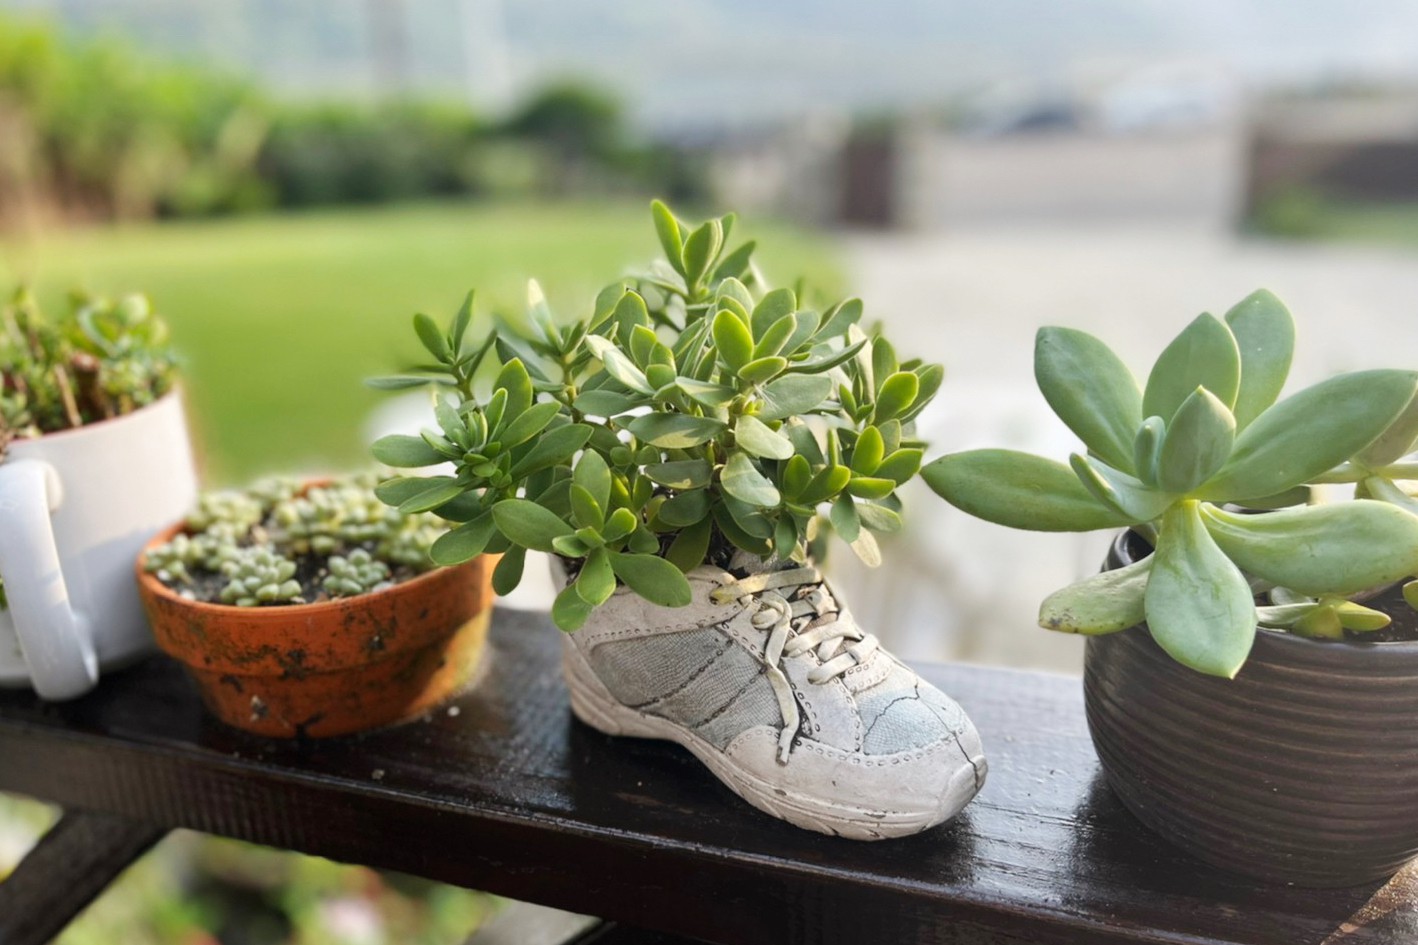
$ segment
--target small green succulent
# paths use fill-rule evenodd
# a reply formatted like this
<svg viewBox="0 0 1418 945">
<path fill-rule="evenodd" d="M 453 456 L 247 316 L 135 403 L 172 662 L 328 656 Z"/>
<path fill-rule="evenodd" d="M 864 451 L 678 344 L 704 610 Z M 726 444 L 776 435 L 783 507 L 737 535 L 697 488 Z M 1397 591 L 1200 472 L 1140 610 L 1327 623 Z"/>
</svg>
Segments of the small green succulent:
<svg viewBox="0 0 1418 945">
<path fill-rule="evenodd" d="M 665 257 L 643 274 L 605 288 L 582 319 L 556 320 L 535 282 L 530 286 L 527 320 L 518 325 L 499 318 L 484 339 L 470 343 L 472 294 L 444 330 L 426 315 L 415 316 L 413 328 L 435 363 L 370 383 L 385 390 L 435 385 L 435 425 L 418 436 L 389 436 L 374 444 L 374 457 L 395 468 L 452 465 L 452 474 L 396 478 L 379 486 L 379 496 L 405 513 L 432 511 L 457 525 L 431 549 L 439 563 L 458 563 L 485 551 L 504 554 L 493 576 L 499 594 L 518 585 L 527 548 L 570 558 L 575 579 L 557 598 L 552 614 L 560 627 L 572 631 L 621 584 L 656 604 L 680 607 L 691 600 L 686 573 L 712 556 L 735 550 L 802 561 L 825 534 L 824 520 L 869 564 L 880 563 L 875 536 L 901 527 L 897 488 L 919 472 L 924 445 L 914 439 L 914 421 L 941 385 L 943 369 L 914 359 L 901 361 L 887 340 L 859 329 L 863 305 L 853 298 L 820 309 L 807 305 L 798 290 L 769 287 L 752 262 L 753 241 L 729 249 L 734 216 L 711 219 L 691 229 L 658 201 L 651 214 Z M 477 389 L 482 375 L 492 376 L 490 390 Z"/>
<path fill-rule="evenodd" d="M 222 564 L 221 572 L 227 583 L 220 592 L 220 600 L 224 603 L 244 607 L 252 607 L 264 604 L 303 603 L 301 583 L 294 579 L 298 564 L 266 546 L 240 548 L 235 555 Z"/>
<path fill-rule="evenodd" d="M 20 288 L 0 310 L 0 456 L 9 438 L 36 436 L 119 416 L 152 403 L 172 389 L 177 365 L 169 347 L 167 326 L 143 295 L 127 295 L 115 301 L 76 293 L 64 318 L 46 318 L 32 293 Z"/>
<path fill-rule="evenodd" d="M 146 552 L 144 569 L 184 596 L 245 607 L 310 602 L 323 598 L 354 596 L 379 590 L 433 568 L 428 549 L 447 531 L 447 526 L 431 514 L 404 514 L 382 503 L 373 493 L 377 476 L 362 474 L 308 487 L 289 479 L 267 479 L 247 489 L 203 494 L 186 522 L 186 531 Z"/>
<path fill-rule="evenodd" d="M 350 553 L 348 557 L 332 556 L 328 563 L 329 574 L 325 577 L 322 586 L 331 597 L 349 597 L 371 592 L 390 586 L 391 573 L 387 564 L 375 558 L 362 547 Z"/>
<path fill-rule="evenodd" d="M 970 514 L 1011 527 L 1047 531 L 1076 531 L 1131 526 L 1152 540 L 1156 551 L 1135 564 L 1087 578 L 1048 597 L 1041 607 L 1040 624 L 1050 629 L 1087 634 L 1116 632 L 1145 621 L 1157 642 L 1177 661 L 1206 673 L 1232 678 L 1248 657 L 1258 624 L 1324 637 L 1381 627 L 1388 618 L 1346 599 L 1359 592 L 1418 573 L 1418 517 L 1392 480 L 1413 474 L 1414 466 L 1397 462 L 1418 434 L 1414 397 L 1418 373 L 1393 370 L 1362 371 L 1334 377 L 1280 400 L 1292 358 L 1294 327 L 1290 314 L 1273 295 L 1262 291 L 1249 296 L 1220 319 L 1202 314 L 1165 348 L 1142 386 L 1106 345 L 1086 333 L 1058 327 L 1039 330 L 1035 351 L 1035 375 L 1044 398 L 1088 449 L 1063 464 L 1020 452 L 990 449 L 947 455 L 927 465 L 922 476 L 938 494 Z M 1309 483 L 1356 481 L 1362 501 L 1307 506 Z M 1256 594 L 1269 593 L 1272 604 L 1257 609 Z"/>
</svg>

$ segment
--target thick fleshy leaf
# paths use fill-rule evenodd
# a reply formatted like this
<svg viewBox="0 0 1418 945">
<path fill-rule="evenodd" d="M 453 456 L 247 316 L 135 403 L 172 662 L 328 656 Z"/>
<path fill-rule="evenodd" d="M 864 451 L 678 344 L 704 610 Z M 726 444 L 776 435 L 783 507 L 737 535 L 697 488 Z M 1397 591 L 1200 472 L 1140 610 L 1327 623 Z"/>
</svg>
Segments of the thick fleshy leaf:
<svg viewBox="0 0 1418 945">
<path fill-rule="evenodd" d="M 525 566 L 525 549 L 513 546 L 502 552 L 492 575 L 492 585 L 495 593 L 502 596 L 510 595 L 519 585 L 523 575 Z"/>
<path fill-rule="evenodd" d="M 627 425 L 627 429 L 640 439 L 655 446 L 670 449 L 684 449 L 700 445 L 712 439 L 727 427 L 726 422 L 710 418 L 674 413 L 651 413 L 633 419 Z"/>
<path fill-rule="evenodd" d="M 422 313 L 414 315 L 413 322 L 416 333 L 426 349 L 440 362 L 448 362 L 451 358 L 451 352 L 447 339 L 431 317 Z"/>
<path fill-rule="evenodd" d="M 750 505 L 760 507 L 775 507 L 781 503 L 781 497 L 778 490 L 771 481 L 758 470 L 747 453 L 740 451 L 731 454 L 721 473 L 721 486 L 726 493 Z"/>
<path fill-rule="evenodd" d="M 695 524 L 708 516 L 710 509 L 710 498 L 706 489 L 694 489 L 669 498 L 659 507 L 658 516 L 661 522 L 674 528 L 682 528 Z"/>
<path fill-rule="evenodd" d="M 818 407 L 830 397 L 834 385 L 831 377 L 817 374 L 808 375 L 791 374 L 770 381 L 760 389 L 759 393 L 764 405 L 758 416 L 765 420 L 777 420 L 802 415 Z"/>
<path fill-rule="evenodd" d="M 602 363 L 607 373 L 621 383 L 632 390 L 645 394 L 653 393 L 653 389 L 642 371 L 611 340 L 595 335 L 588 335 L 586 339 L 587 345 Z"/>
<path fill-rule="evenodd" d="M 1160 516 L 1175 497 L 1156 488 L 1147 486 L 1138 479 L 1111 467 L 1100 460 L 1073 453 L 1070 458 L 1071 467 L 1083 485 L 1102 503 L 1113 507 L 1125 515 L 1134 523 L 1148 522 Z"/>
<path fill-rule="evenodd" d="M 923 459 L 923 450 L 911 448 L 897 450 L 889 455 L 873 472 L 874 477 L 890 479 L 899 485 L 904 484 L 920 470 Z"/>
<path fill-rule="evenodd" d="M 1130 524 L 1128 517 L 1096 499 L 1066 465 L 1013 450 L 988 449 L 951 454 L 927 464 L 921 471 L 922 478 L 939 496 L 969 514 L 1004 526 L 1039 531 L 1088 531 Z"/>
<path fill-rule="evenodd" d="M 874 568 L 880 567 L 882 560 L 878 543 L 874 535 L 869 531 L 861 531 L 855 540 L 849 543 L 853 551 L 857 556 L 867 567 Z"/>
<path fill-rule="evenodd" d="M 790 289 L 780 288 L 766 293 L 760 301 L 753 307 L 750 326 L 755 339 L 762 339 L 766 337 L 771 327 L 796 310 L 796 297 Z"/>
<path fill-rule="evenodd" d="M 554 550 L 552 542 L 555 538 L 573 535 L 573 529 L 554 513 L 531 501 L 519 499 L 507 499 L 496 504 L 491 510 L 499 530 L 515 544 L 535 550 L 550 552 Z"/>
<path fill-rule="evenodd" d="M 1393 421 L 1377 439 L 1358 454 L 1356 460 L 1371 469 L 1381 467 L 1395 462 L 1413 451 L 1418 434 L 1418 395 L 1415 395 L 1403 412 Z"/>
<path fill-rule="evenodd" d="M 427 484 L 417 492 L 404 499 L 397 508 L 401 514 L 409 515 L 433 510 L 463 494 L 466 489 L 455 480 L 450 477 L 428 477 L 422 481 Z"/>
<path fill-rule="evenodd" d="M 746 364 L 738 370 L 738 376 L 743 380 L 751 384 L 761 384 L 776 377 L 784 371 L 788 364 L 787 360 L 780 356 L 771 356 L 756 359 Z"/>
<path fill-rule="evenodd" d="M 713 518 L 707 516 L 701 521 L 682 529 L 672 542 L 666 553 L 666 558 L 682 572 L 687 573 L 704 562 L 712 533 Z"/>
<path fill-rule="evenodd" d="M 531 406 L 534 393 L 529 373 L 521 360 L 514 358 L 504 365 L 495 379 L 493 384 L 494 390 L 506 390 L 508 397 L 503 418 L 508 421 L 519 417 Z"/>
<path fill-rule="evenodd" d="M 735 426 L 735 441 L 738 446 L 757 457 L 778 460 L 787 460 L 795 454 L 794 448 L 790 440 L 781 433 L 773 430 L 755 417 L 746 415 L 739 418 Z"/>
<path fill-rule="evenodd" d="M 1266 290 L 1258 290 L 1229 310 L 1224 318 L 1237 344 L 1241 366 L 1240 382 L 1233 411 L 1238 429 L 1243 429 L 1276 401 L 1285 383 L 1292 361 L 1295 333 L 1293 318 L 1279 299 Z"/>
<path fill-rule="evenodd" d="M 661 606 L 680 607 L 688 605 L 692 600 L 692 591 L 684 575 L 674 564 L 663 558 L 647 554 L 633 554 L 612 552 L 609 556 L 615 575 L 633 591 L 645 599 Z"/>
<path fill-rule="evenodd" d="M 861 433 L 854 448 L 850 466 L 855 474 L 870 475 L 874 473 L 884 458 L 885 448 L 884 442 L 880 429 L 874 426 L 868 426 Z"/>
<path fill-rule="evenodd" d="M 725 406 L 731 402 L 737 393 L 735 389 L 727 385 L 703 381 L 692 378 L 678 377 L 675 382 L 676 386 L 692 400 L 705 406 L 716 408 Z"/>
<path fill-rule="evenodd" d="M 682 258 L 683 250 L 683 236 L 680 224 L 666 204 L 658 200 L 653 200 L 651 206 L 651 213 L 656 233 L 666 258 L 674 269 L 683 276 L 684 270 Z"/>
<path fill-rule="evenodd" d="M 855 500 L 849 495 L 844 494 L 840 496 L 833 502 L 830 513 L 830 519 L 836 533 L 845 541 L 850 543 L 856 540 L 861 530 L 861 520 L 857 512 Z"/>
<path fill-rule="evenodd" d="M 795 314 L 789 313 L 771 325 L 756 342 L 753 354 L 753 358 L 759 358 L 778 355 L 783 352 L 788 340 L 796 332 L 797 320 Z"/>
<path fill-rule="evenodd" d="M 1166 492 L 1185 493 L 1199 486 L 1219 470 L 1229 457 L 1235 441 L 1236 421 L 1225 405 L 1206 388 L 1198 387 L 1178 408 L 1166 428 L 1157 464 L 1157 486 Z"/>
<path fill-rule="evenodd" d="M 1172 506 L 1163 518 L 1145 597 L 1147 623 L 1154 640 L 1173 658 L 1187 667 L 1212 675 L 1233 678 L 1248 657 L 1256 632 L 1257 616 L 1250 586 L 1242 574 L 1215 543 L 1202 521 L 1198 502 L 1188 500 Z"/>
<path fill-rule="evenodd" d="M 573 471 L 573 482 L 586 490 L 601 510 L 609 510 L 612 484 L 612 475 L 604 458 L 594 450 L 588 450 L 579 458 Z"/>
<path fill-rule="evenodd" d="M 573 520 L 578 526 L 598 530 L 604 525 L 605 514 L 604 507 L 600 505 L 588 490 L 579 484 L 573 483 L 570 488 L 569 495 Z"/>
<path fill-rule="evenodd" d="M 505 449 L 524 443 L 543 430 L 558 413 L 562 405 L 553 400 L 534 405 L 514 416 L 506 425 L 498 437 Z"/>
<path fill-rule="evenodd" d="M 430 557 L 437 564 L 444 566 L 456 565 L 469 560 L 482 553 L 497 529 L 491 513 L 485 513 L 477 518 L 447 532 L 435 541 L 430 550 Z"/>
<path fill-rule="evenodd" d="M 889 376 L 884 382 L 876 398 L 874 418 L 878 423 L 901 416 L 908 412 L 917 397 L 920 386 L 919 378 L 913 372 L 898 372 Z"/>
<path fill-rule="evenodd" d="M 590 390 L 581 392 L 574 401 L 575 408 L 584 414 L 610 418 L 629 411 L 648 402 L 645 397 L 608 390 Z"/>
<path fill-rule="evenodd" d="M 576 590 L 581 599 L 592 606 L 598 606 L 611 597 L 615 589 L 616 581 L 606 549 L 598 547 L 587 556 L 575 583 Z"/>
<path fill-rule="evenodd" d="M 1068 633 L 1095 635 L 1117 632 L 1137 625 L 1145 619 L 1145 593 L 1154 558 L 1150 556 L 1124 567 L 1101 572 L 1051 594 L 1041 604 L 1038 623 L 1042 628 Z"/>
<path fill-rule="evenodd" d="M 721 222 L 717 219 L 709 219 L 692 231 L 685 240 L 682 253 L 683 271 L 687 281 L 692 285 L 697 283 L 705 275 L 722 248 L 724 235 Z"/>
<path fill-rule="evenodd" d="M 1391 504 L 1403 509 L 1414 515 L 1418 515 L 1418 499 L 1408 493 L 1391 481 L 1381 477 L 1376 476 L 1366 478 L 1359 484 L 1366 494 L 1376 500 Z"/>
<path fill-rule="evenodd" d="M 581 627 L 594 609 L 593 605 L 589 604 L 580 595 L 574 582 L 563 589 L 554 600 L 551 612 L 552 619 L 558 628 L 565 632 L 573 632 Z"/>
<path fill-rule="evenodd" d="M 1204 499 L 1231 501 L 1276 494 L 1308 481 L 1343 462 L 1377 438 L 1412 400 L 1418 375 L 1404 371 L 1382 370 L 1345 374 L 1323 381 L 1283 400 L 1261 414 L 1237 438 L 1228 462 L 1198 493 Z"/>
<path fill-rule="evenodd" d="M 1155 363 L 1146 385 L 1142 406 L 1143 416 L 1160 416 L 1170 425 L 1173 416 L 1182 403 L 1198 387 L 1204 387 L 1229 408 L 1235 403 L 1240 381 L 1240 356 L 1236 340 L 1226 325 L 1214 316 L 1204 313 L 1192 321 L 1164 350 Z"/>
<path fill-rule="evenodd" d="M 859 498 L 876 500 L 885 498 L 895 492 L 896 484 L 893 480 L 873 477 L 858 476 L 854 475 L 850 479 L 847 485 L 847 492 Z"/>
<path fill-rule="evenodd" d="M 1034 363 L 1036 382 L 1051 408 L 1091 451 L 1116 468 L 1131 472 L 1133 440 L 1143 418 L 1141 394 L 1136 380 L 1127 368 L 1103 342 L 1085 332 L 1057 327 L 1045 327 L 1037 332 Z"/>
<path fill-rule="evenodd" d="M 543 433 L 526 455 L 512 467 L 511 473 L 514 478 L 522 477 L 569 460 L 590 438 L 593 431 L 592 427 L 582 424 L 568 424 Z"/>
<path fill-rule="evenodd" d="M 374 458 L 385 465 L 400 468 L 416 468 L 443 463 L 449 459 L 420 437 L 397 434 L 383 437 L 375 441 L 371 448 Z"/>
<path fill-rule="evenodd" d="M 667 487 L 682 490 L 699 488 L 708 484 L 712 475 L 712 467 L 707 461 L 696 459 L 653 464 L 644 467 L 645 474 L 654 482 Z"/>
<path fill-rule="evenodd" d="M 870 502 L 856 502 L 856 509 L 862 525 L 872 530 L 887 533 L 893 533 L 901 530 L 903 522 L 899 513 L 887 507 Z"/>
<path fill-rule="evenodd" d="M 1418 573 L 1418 517 L 1385 502 L 1363 500 L 1282 510 L 1256 515 L 1235 514 L 1206 504 L 1201 511 L 1208 532 L 1224 553 L 1246 572 L 1310 596 L 1347 595 Z"/>
<path fill-rule="evenodd" d="M 1136 477 L 1145 484 L 1153 486 L 1157 485 L 1157 477 L 1161 448 L 1165 434 L 1165 422 L 1159 417 L 1148 417 L 1139 428 L 1134 443 L 1134 469 Z"/>
<path fill-rule="evenodd" d="M 736 373 L 753 358 L 753 337 L 748 327 L 736 314 L 728 310 L 721 310 L 714 319 L 712 328 L 715 347 L 721 360 L 731 372 Z"/>
</svg>

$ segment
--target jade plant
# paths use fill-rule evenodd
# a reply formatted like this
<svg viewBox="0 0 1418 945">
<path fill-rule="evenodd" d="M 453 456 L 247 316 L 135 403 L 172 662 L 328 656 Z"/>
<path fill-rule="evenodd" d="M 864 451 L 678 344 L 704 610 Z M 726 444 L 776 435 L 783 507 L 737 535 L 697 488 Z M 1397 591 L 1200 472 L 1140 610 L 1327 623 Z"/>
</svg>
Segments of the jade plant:
<svg viewBox="0 0 1418 945">
<path fill-rule="evenodd" d="M 82 294 L 72 295 L 67 313 L 58 319 L 46 317 L 32 293 L 22 287 L 0 309 L 0 462 L 14 439 L 35 437 L 126 414 L 156 401 L 172 388 L 176 369 L 165 322 L 155 314 L 145 296 L 133 294 L 114 300 Z M 0 583 L 0 610 L 7 605 L 3 587 Z"/>
<path fill-rule="evenodd" d="M 382 503 L 372 492 L 378 476 L 365 474 L 307 487 L 288 479 L 264 480 L 248 490 L 204 493 L 186 520 L 184 531 L 146 553 L 143 567 L 166 585 L 189 599 L 245 607 L 309 603 L 376 592 L 435 567 L 427 551 L 447 529 L 437 518 L 426 514 L 404 514 Z"/>
<path fill-rule="evenodd" d="M 893 532 L 902 526 L 897 488 L 919 472 L 923 445 L 914 439 L 913 422 L 941 385 L 943 369 L 917 360 L 900 361 L 889 342 L 858 327 L 864 308 L 856 298 L 813 309 L 793 289 L 769 287 L 753 262 L 753 241 L 729 248 L 734 216 L 710 219 L 692 228 L 657 201 L 651 214 L 665 257 L 644 273 L 606 287 L 582 317 L 558 321 L 533 282 L 525 321 L 500 318 L 482 339 L 471 339 L 472 293 L 445 329 L 425 315 L 414 316 L 414 328 L 433 363 L 371 384 L 393 390 L 435 383 L 434 425 L 417 436 L 394 435 L 374 443 L 375 458 L 393 467 L 447 466 L 446 474 L 398 477 L 380 485 L 378 495 L 405 513 L 433 512 L 457 525 L 432 546 L 433 560 L 454 564 L 484 552 L 502 553 L 492 581 L 503 594 L 519 584 L 527 549 L 559 554 L 572 578 L 556 599 L 552 617 L 563 630 L 574 630 L 621 585 L 664 607 L 688 605 L 691 589 L 684 575 L 707 560 L 727 567 L 737 549 L 762 558 L 806 560 L 834 530 L 870 565 L 880 562 L 875 533 Z"/>
<path fill-rule="evenodd" d="M 1035 379 L 1048 404 L 1087 447 L 1064 464 L 1021 452 L 989 448 L 948 455 L 929 463 L 922 476 L 938 494 L 970 514 L 1002 525 L 1041 531 L 1079 531 L 1129 526 L 1152 543 L 1153 553 L 1130 565 L 1087 578 L 1046 598 L 1039 622 L 1048 629 L 1085 634 L 1114 633 L 1144 622 L 1165 652 L 1192 669 L 1233 678 L 1249 655 L 1258 625 L 1314 637 L 1338 637 L 1382 628 L 1390 618 L 1349 598 L 1418 573 L 1418 504 L 1397 483 L 1418 473 L 1418 466 L 1402 460 L 1418 437 L 1417 373 L 1375 369 L 1336 376 L 1279 400 L 1291 363 L 1295 329 L 1290 313 L 1272 294 L 1260 290 L 1220 318 L 1203 313 L 1163 350 L 1143 385 L 1103 342 L 1081 331 L 1048 326 L 1037 333 Z M 1313 505 L 1311 484 L 1355 482 L 1357 500 Z"/>
</svg>

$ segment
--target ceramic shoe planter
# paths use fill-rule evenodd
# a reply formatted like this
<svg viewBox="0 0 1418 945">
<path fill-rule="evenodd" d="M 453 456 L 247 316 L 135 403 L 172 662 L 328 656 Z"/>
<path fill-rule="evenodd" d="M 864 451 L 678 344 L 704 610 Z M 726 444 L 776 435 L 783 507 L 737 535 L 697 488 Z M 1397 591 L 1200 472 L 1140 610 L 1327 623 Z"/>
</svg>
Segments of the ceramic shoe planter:
<svg viewBox="0 0 1418 945">
<path fill-rule="evenodd" d="M 91 690 L 103 670 L 121 666 L 153 650 L 153 641 L 131 578 L 132 561 L 150 535 L 187 511 L 197 494 L 196 476 L 181 400 L 172 392 L 151 405 L 121 417 L 11 443 L 0 471 L 0 507 L 6 524 L 0 530 L 0 571 L 11 608 L 0 611 L 0 686 L 33 687 L 45 699 L 69 699 Z"/>
<path fill-rule="evenodd" d="M 688 574 L 694 599 L 686 608 L 659 608 L 622 587 L 564 642 L 564 670 L 574 712 L 581 721 L 607 734 L 672 740 L 689 750 L 724 784 L 758 809 L 806 829 L 863 841 L 910 835 L 949 820 L 973 798 L 984 783 L 987 768 L 979 736 L 963 709 L 877 645 L 876 638 L 859 630 L 814 567 L 749 568 L 742 578 L 707 564 Z M 566 571 L 553 559 L 554 578 L 564 585 Z"/>
<path fill-rule="evenodd" d="M 1085 666 L 1085 699 L 1090 730 L 1108 781 L 1125 805 L 1150 827 L 1174 843 L 1213 864 L 1269 880 L 1312 886 L 1348 886 L 1387 878 L 1418 852 L 1418 642 L 1356 643 L 1309 639 L 1262 628 L 1244 668 L 1233 681 L 1198 674 L 1170 660 L 1142 627 L 1089 639 Z M 1150 549 L 1130 532 L 1115 541 L 1106 564 L 1115 569 L 1146 555 Z"/>
</svg>

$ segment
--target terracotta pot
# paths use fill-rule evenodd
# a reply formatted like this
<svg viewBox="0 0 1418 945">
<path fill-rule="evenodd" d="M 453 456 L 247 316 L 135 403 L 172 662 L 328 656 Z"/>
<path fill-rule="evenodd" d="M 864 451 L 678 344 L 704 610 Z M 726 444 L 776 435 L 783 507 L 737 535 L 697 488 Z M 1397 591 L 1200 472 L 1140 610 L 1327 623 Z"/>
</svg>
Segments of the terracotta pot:
<svg viewBox="0 0 1418 945">
<path fill-rule="evenodd" d="M 263 736 L 324 738 L 381 727 L 417 716 L 468 685 L 479 665 L 492 610 L 491 574 L 496 556 L 482 556 L 456 568 L 441 568 L 376 593 L 310 604 L 245 608 L 187 600 L 138 567 L 139 591 L 159 648 L 186 665 L 211 712 L 227 724 Z M 151 541 L 149 548 L 168 540 L 183 528 L 178 524 Z"/>
<path fill-rule="evenodd" d="M 1387 878 L 1418 853 L 1418 642 L 1364 643 L 1314 640 L 1260 628 L 1248 662 L 1234 681 L 1203 675 L 1173 662 L 1141 626 L 1088 640 L 1084 679 L 1088 723 L 1107 780 L 1126 806 L 1144 823 L 1177 845 L 1210 863 L 1260 878 L 1316 887 L 1356 885 Z M 1115 569 L 1151 552 L 1139 537 L 1125 532 L 1113 544 L 1106 566 Z"/>
</svg>

